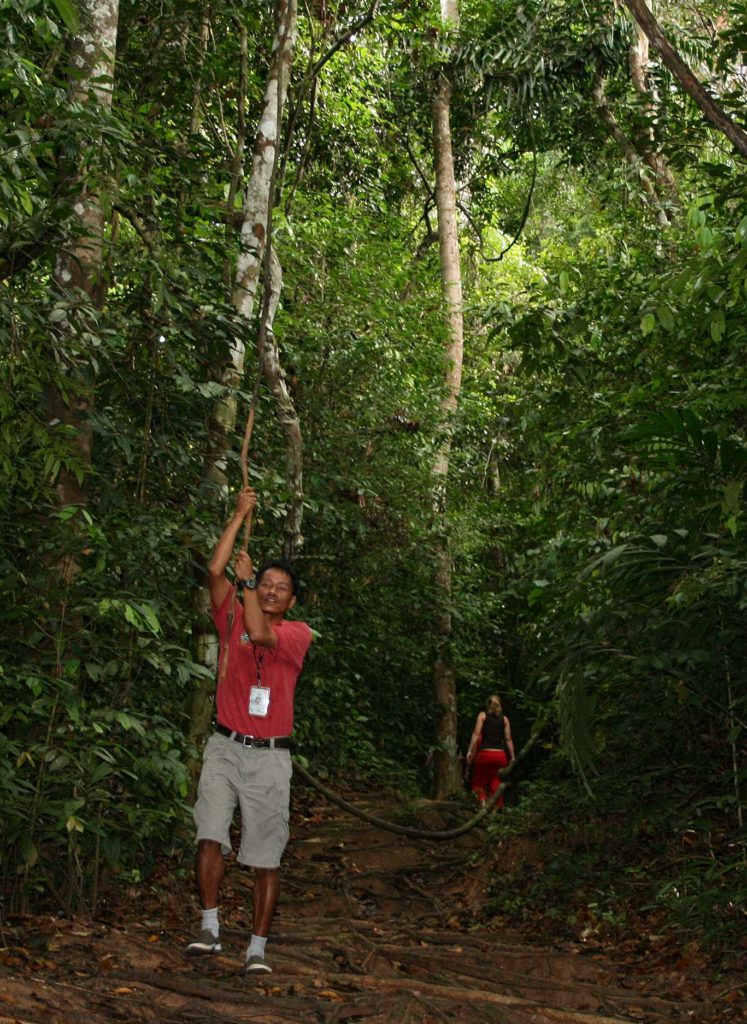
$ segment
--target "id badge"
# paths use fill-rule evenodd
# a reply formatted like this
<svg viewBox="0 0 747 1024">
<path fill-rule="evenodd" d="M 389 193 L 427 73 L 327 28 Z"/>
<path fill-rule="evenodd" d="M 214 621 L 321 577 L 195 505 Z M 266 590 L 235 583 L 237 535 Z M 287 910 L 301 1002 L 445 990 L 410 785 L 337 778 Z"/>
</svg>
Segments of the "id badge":
<svg viewBox="0 0 747 1024">
<path fill-rule="evenodd" d="M 248 711 L 250 715 L 261 717 L 267 716 L 270 702 L 270 688 L 262 686 L 256 685 L 251 687 L 249 700 Z"/>
</svg>

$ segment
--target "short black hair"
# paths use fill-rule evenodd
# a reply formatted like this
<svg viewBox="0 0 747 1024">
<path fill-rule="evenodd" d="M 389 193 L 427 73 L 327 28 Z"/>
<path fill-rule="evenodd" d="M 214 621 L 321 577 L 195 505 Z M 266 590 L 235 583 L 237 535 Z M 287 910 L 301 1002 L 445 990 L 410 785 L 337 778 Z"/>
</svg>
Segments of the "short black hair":
<svg viewBox="0 0 747 1024">
<path fill-rule="evenodd" d="M 267 570 L 276 569 L 283 571 L 288 575 L 291 581 L 292 593 L 294 596 L 298 596 L 300 587 L 300 579 L 298 571 L 293 563 L 280 557 L 279 559 L 269 560 L 262 564 L 256 574 L 256 581 L 258 585 L 263 575 Z"/>
</svg>

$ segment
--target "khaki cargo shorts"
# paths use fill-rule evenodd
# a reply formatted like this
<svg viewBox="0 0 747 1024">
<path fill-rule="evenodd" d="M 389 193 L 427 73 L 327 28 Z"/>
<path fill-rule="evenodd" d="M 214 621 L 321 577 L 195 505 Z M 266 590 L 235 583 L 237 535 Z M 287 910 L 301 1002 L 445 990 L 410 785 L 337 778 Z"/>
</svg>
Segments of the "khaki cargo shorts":
<svg viewBox="0 0 747 1024">
<path fill-rule="evenodd" d="M 237 859 L 242 864 L 258 868 L 277 868 L 289 837 L 289 803 L 292 768 L 290 751 L 283 749 L 252 749 L 220 734 L 212 734 L 205 747 L 197 798 L 193 812 L 197 832 L 196 840 L 208 839 L 220 842 L 224 855 L 231 851 L 230 827 L 237 804 L 241 814 L 241 841 Z"/>
</svg>

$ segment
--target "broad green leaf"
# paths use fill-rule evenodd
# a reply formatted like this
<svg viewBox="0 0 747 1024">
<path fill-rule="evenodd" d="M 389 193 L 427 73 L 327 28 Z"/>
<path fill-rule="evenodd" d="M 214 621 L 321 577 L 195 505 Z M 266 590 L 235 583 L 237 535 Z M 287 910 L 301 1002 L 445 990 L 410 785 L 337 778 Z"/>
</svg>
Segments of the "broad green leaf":
<svg viewBox="0 0 747 1024">
<path fill-rule="evenodd" d="M 662 326 L 666 331 L 671 332 L 674 330 L 675 324 L 674 318 L 671 309 L 666 305 L 661 303 L 657 305 L 657 316 Z"/>
<path fill-rule="evenodd" d="M 629 545 L 625 544 L 611 549 L 602 556 L 601 563 L 606 569 L 610 566 L 625 554 L 629 549 Z"/>
<path fill-rule="evenodd" d="M 22 859 L 28 868 L 33 868 L 38 861 L 38 851 L 36 846 L 29 835 L 27 834 L 21 838 L 20 847 Z"/>
<path fill-rule="evenodd" d="M 721 506 L 722 514 L 726 517 L 736 515 L 739 511 L 741 507 L 742 493 L 744 485 L 744 481 L 738 480 L 731 480 L 724 486 Z"/>
<path fill-rule="evenodd" d="M 151 605 L 146 603 L 139 603 L 136 607 L 137 612 L 141 618 L 141 623 L 148 627 L 154 634 L 158 634 L 161 629 L 160 623 L 156 614 Z"/>
<path fill-rule="evenodd" d="M 652 332 L 656 325 L 656 316 L 650 312 L 645 314 L 641 321 L 641 331 L 644 337 Z"/>
<path fill-rule="evenodd" d="M 53 4 L 65 25 L 68 30 L 73 33 L 77 32 L 80 26 L 80 20 L 76 4 L 71 0 L 53 0 Z"/>
<path fill-rule="evenodd" d="M 712 339 L 717 343 L 721 341 L 724 335 L 726 326 L 725 313 L 721 310 L 717 310 L 711 318 L 709 326 L 709 331 Z"/>
</svg>

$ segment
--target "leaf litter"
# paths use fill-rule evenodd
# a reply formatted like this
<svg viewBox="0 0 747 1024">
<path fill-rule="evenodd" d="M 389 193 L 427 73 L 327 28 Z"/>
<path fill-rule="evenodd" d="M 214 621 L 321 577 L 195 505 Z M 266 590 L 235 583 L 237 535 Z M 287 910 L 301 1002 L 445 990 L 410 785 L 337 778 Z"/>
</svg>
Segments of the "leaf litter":
<svg viewBox="0 0 747 1024">
<path fill-rule="evenodd" d="M 221 905 L 222 955 L 191 959 L 183 952 L 198 919 L 189 866 L 191 850 L 164 860 L 153 878 L 137 887 L 112 884 L 98 918 L 71 920 L 48 914 L 15 919 L 3 925 L 0 955 L 0 1024 L 109 1024 L 113 1022 L 187 1024 L 301 1024 L 473 1022 L 478 1019 L 516 1024 L 719 1024 L 743 1019 L 745 988 L 738 978 L 709 983 L 705 956 L 695 943 L 679 950 L 668 938 L 632 936 L 614 946 L 556 938 L 544 928 L 511 927 L 487 913 L 489 890 L 501 868 L 501 858 L 480 828 L 445 846 L 388 834 L 349 816 L 299 789 L 294 796 L 293 835 L 282 870 L 282 892 L 267 951 L 274 973 L 259 978 L 243 975 L 243 958 L 251 923 L 251 872 L 229 862 Z M 434 817 L 448 817 L 448 806 L 428 804 L 427 827 L 433 827 Z M 382 818 L 398 810 L 381 802 Z"/>
</svg>

